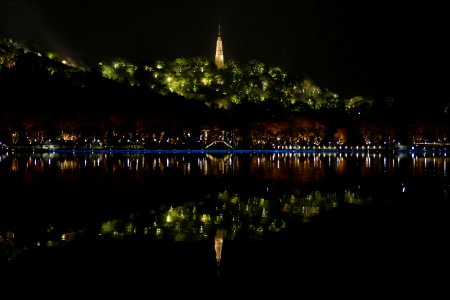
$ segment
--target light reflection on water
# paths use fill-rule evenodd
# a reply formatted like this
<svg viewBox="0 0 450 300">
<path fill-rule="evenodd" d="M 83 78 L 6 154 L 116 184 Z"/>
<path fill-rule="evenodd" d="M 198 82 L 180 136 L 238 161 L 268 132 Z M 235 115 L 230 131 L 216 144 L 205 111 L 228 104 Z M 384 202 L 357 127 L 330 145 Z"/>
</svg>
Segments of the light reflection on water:
<svg viewBox="0 0 450 300">
<path fill-rule="evenodd" d="M 367 205 L 389 196 L 395 198 L 419 188 L 414 178 L 430 177 L 443 180 L 434 193 L 447 198 L 446 170 L 449 158 L 443 156 L 408 154 L 386 156 L 378 153 L 317 153 L 193 154 L 162 155 L 97 153 L 82 154 L 70 153 L 27 154 L 3 155 L 0 164 L 0 172 L 2 179 L 2 192 L 6 195 L 17 195 L 4 203 L 8 212 L 0 215 L 0 243 L 2 251 L 10 258 L 14 256 L 14 249 L 30 248 L 44 245 L 52 246 L 81 238 L 88 235 L 120 239 L 133 236 L 157 240 L 191 241 L 214 240 L 218 263 L 222 255 L 218 251 L 224 242 L 235 240 L 263 240 L 286 231 L 299 224 L 315 221 L 320 215 L 344 206 Z M 23 215 L 23 210 L 28 204 L 34 212 Z"/>
<path fill-rule="evenodd" d="M 99 153 L 77 154 L 51 152 L 53 153 L 46 153 L 7 155 L 2 155 L 1 168 L 6 172 L 21 172 L 26 171 L 35 173 L 44 172 L 56 166 L 61 173 L 75 171 L 81 168 L 101 168 L 106 172 L 115 172 L 123 170 L 138 173 L 151 170 L 163 172 L 168 169 L 181 169 L 184 175 L 188 175 L 196 169 L 203 175 L 222 175 L 236 173 L 242 166 L 242 156 L 250 159 L 249 165 L 252 171 L 266 171 L 271 174 L 280 173 L 288 169 L 299 172 L 308 169 L 332 168 L 339 172 L 346 172 L 346 159 L 357 160 L 359 164 L 364 164 L 361 169 L 365 171 L 370 169 L 381 170 L 386 170 L 399 167 L 402 160 L 406 165 L 412 163 L 412 172 L 421 173 L 430 168 L 446 173 L 446 168 L 449 158 L 432 154 L 400 154 L 388 156 L 381 153 L 315 153 L 309 152 L 287 153 L 223 154 L 211 154 L 207 153 L 203 155 L 189 154 L 165 155 L 129 154 Z"/>
<path fill-rule="evenodd" d="M 125 219 L 114 219 L 106 221 L 101 225 L 100 234 L 112 237 L 122 237 L 139 233 L 158 239 L 168 239 L 178 241 L 197 241 L 205 239 L 211 239 L 212 234 L 218 226 L 224 231 L 229 233 L 223 238 L 229 240 L 241 239 L 250 240 L 261 240 L 266 235 L 273 234 L 284 230 L 293 219 L 297 219 L 303 222 L 308 222 L 322 211 L 331 210 L 339 205 L 339 198 L 336 193 L 326 194 L 316 191 L 300 196 L 284 194 L 277 199 L 265 199 L 261 197 L 254 197 L 243 199 L 236 194 L 231 194 L 228 190 L 218 193 L 217 199 L 208 199 L 212 201 L 196 202 L 189 202 L 179 206 L 162 206 L 156 211 L 149 212 L 146 216 L 140 215 L 138 221 L 136 215 L 132 214 Z M 363 204 L 363 200 L 350 191 L 344 191 L 342 197 L 346 204 Z"/>
</svg>

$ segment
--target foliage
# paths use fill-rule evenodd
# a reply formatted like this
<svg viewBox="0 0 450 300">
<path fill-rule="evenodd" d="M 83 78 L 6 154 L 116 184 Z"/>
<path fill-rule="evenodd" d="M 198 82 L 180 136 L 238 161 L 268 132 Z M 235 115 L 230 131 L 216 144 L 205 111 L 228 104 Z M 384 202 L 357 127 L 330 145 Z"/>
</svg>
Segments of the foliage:
<svg viewBox="0 0 450 300">
<path fill-rule="evenodd" d="M 2 109 L 0 113 L 0 142 L 10 145 L 41 146 L 51 143 L 58 143 L 67 147 L 115 147 L 136 148 L 140 147 L 164 149 L 175 148 L 202 148 L 215 141 L 222 141 L 239 148 L 265 148 L 276 149 L 294 147 L 342 146 L 348 144 L 385 145 L 392 146 L 398 143 L 422 143 L 433 142 L 445 144 L 449 135 L 448 105 L 423 114 L 422 107 L 402 106 L 391 97 L 378 101 L 369 97 L 359 96 L 343 99 L 336 93 L 318 84 L 311 77 L 291 77 L 279 67 L 272 67 L 256 60 L 241 64 L 233 60 L 226 61 L 224 68 L 218 70 L 212 61 L 202 57 L 178 58 L 172 61 L 158 60 L 151 63 L 136 65 L 121 59 L 100 63 L 91 70 L 79 67 L 74 62 L 55 53 L 42 54 L 36 50 L 31 50 L 6 39 L 0 41 L 0 89 L 3 93 Z"/>
</svg>

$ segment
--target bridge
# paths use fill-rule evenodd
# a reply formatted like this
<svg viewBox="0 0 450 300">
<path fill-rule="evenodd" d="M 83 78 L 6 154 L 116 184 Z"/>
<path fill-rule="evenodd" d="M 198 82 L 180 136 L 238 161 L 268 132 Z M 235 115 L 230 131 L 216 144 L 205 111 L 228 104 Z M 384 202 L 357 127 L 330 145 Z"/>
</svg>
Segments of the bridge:
<svg viewBox="0 0 450 300">
<path fill-rule="evenodd" d="M 235 148 L 226 142 L 224 141 L 214 141 L 205 147 L 205 149 L 222 149 L 231 150 Z"/>
</svg>

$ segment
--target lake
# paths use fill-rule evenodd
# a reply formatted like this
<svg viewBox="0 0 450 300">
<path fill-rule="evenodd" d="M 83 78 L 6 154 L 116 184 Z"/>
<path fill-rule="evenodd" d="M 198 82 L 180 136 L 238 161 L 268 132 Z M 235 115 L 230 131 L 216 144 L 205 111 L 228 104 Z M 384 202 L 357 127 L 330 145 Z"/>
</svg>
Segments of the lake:
<svg viewBox="0 0 450 300">
<path fill-rule="evenodd" d="M 281 283 L 293 281 L 300 283 L 327 286 L 334 283 L 368 284 L 377 289 L 398 286 L 397 278 L 416 280 L 437 266 L 444 268 L 447 259 L 446 244 L 450 182 L 446 172 L 450 160 L 445 154 L 421 153 L 382 154 L 378 153 L 317 153 L 313 152 L 255 153 L 93 153 L 5 153 L 0 160 L 1 191 L 0 224 L 0 264 L 18 280 L 36 280 L 42 271 L 50 268 L 53 281 L 74 281 L 83 273 L 83 281 L 98 287 L 97 282 L 118 282 L 124 285 L 157 289 L 160 283 L 182 284 L 194 282 L 205 286 L 251 287 L 250 282 L 264 283 L 266 289 L 277 289 Z M 296 285 L 288 285 L 287 290 L 297 289 Z"/>
</svg>

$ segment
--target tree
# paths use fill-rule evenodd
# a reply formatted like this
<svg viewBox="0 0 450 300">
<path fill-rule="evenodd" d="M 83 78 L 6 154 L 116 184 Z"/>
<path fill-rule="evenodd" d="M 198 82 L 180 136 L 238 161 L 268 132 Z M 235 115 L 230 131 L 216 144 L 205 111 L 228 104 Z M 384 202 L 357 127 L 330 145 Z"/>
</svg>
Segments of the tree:
<svg viewBox="0 0 450 300">
<path fill-rule="evenodd" d="M 334 143 L 338 145 L 342 145 L 345 144 L 348 138 L 348 133 L 346 129 L 344 128 L 337 128 L 336 132 L 334 133 L 333 138 Z"/>
</svg>

